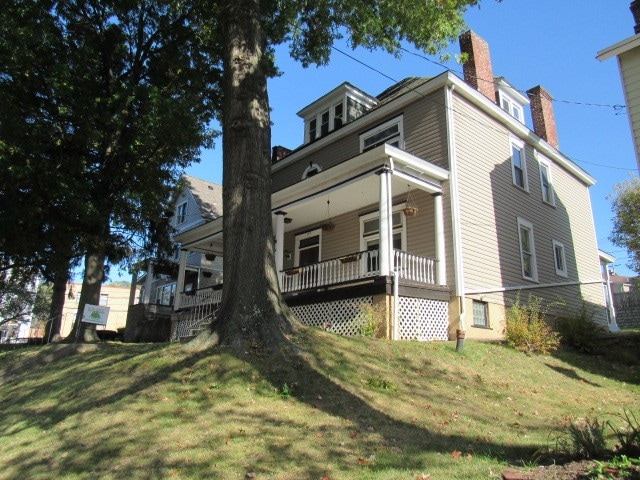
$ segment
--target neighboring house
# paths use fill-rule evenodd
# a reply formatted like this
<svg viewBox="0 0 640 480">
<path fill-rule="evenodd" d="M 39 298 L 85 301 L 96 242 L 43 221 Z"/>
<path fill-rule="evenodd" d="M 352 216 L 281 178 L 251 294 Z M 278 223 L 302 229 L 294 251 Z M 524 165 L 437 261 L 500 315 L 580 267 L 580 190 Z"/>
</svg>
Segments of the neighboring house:
<svg viewBox="0 0 640 480">
<path fill-rule="evenodd" d="M 603 61 L 611 57 L 617 57 L 622 82 L 625 96 L 625 101 L 631 128 L 638 167 L 640 170 L 640 55 L 640 0 L 633 0 L 630 5 L 630 9 L 633 15 L 635 23 L 634 31 L 634 35 L 598 52 L 597 59 Z"/>
<path fill-rule="evenodd" d="M 466 338 L 493 339 L 503 338 L 506 310 L 517 297 L 526 302 L 529 293 L 552 303 L 562 298 L 570 309 L 578 312 L 584 299 L 595 312 L 594 320 L 607 325 L 607 314 L 589 190 L 595 179 L 559 151 L 551 96 L 539 85 L 522 94 L 501 77 L 494 79 L 488 45 L 472 31 L 460 36 L 461 49 L 470 58 L 464 65 L 464 81 L 449 71 L 432 78 L 407 78 L 375 97 L 346 82 L 299 111 L 304 123 L 304 144 L 293 151 L 275 146 L 272 161 L 272 216 L 276 245 L 275 259 L 283 296 L 302 322 L 348 336 L 362 332 L 363 306 L 380 305 L 384 313 L 378 334 L 394 339 L 447 340 L 465 330 Z M 172 340 L 191 334 L 193 327 L 210 317 L 220 296 L 203 292 L 197 297 L 183 293 L 187 275 L 179 277 Z M 183 259 L 193 252 L 222 256 L 222 217 L 179 234 Z M 524 124 L 524 111 L 531 109 L 534 131 Z"/>
<path fill-rule="evenodd" d="M 129 341 L 145 341 L 168 340 L 171 317 L 176 299 L 176 288 L 179 270 L 183 272 L 182 287 L 180 291 L 194 299 L 202 288 L 209 292 L 209 287 L 222 284 L 222 258 L 198 253 L 184 255 L 181 266 L 180 249 L 177 244 L 174 256 L 159 263 L 156 259 L 149 259 L 141 265 L 141 271 L 133 274 L 132 284 L 140 287 L 138 296 L 132 294 L 125 337 Z M 222 189 L 220 185 L 187 175 L 183 175 L 184 188 L 175 200 L 175 208 L 171 221 L 175 236 L 185 231 L 214 220 L 222 215 Z"/>
<path fill-rule="evenodd" d="M 99 305 L 105 307 L 109 307 L 109 312 L 106 326 L 99 325 L 95 326 L 98 331 L 103 330 L 108 330 L 115 331 L 125 328 L 130 297 L 130 288 L 125 286 L 118 286 L 106 284 L 101 286 Z M 82 283 L 67 283 L 67 292 L 63 309 L 60 332 L 62 337 L 67 337 L 71 335 L 78 309 L 82 287 Z"/>
<path fill-rule="evenodd" d="M 607 273 L 612 294 L 612 301 L 615 311 L 615 320 L 617 325 L 621 328 L 640 327 L 640 278 L 624 276 L 616 274 L 614 270 L 610 269 Z"/>
</svg>

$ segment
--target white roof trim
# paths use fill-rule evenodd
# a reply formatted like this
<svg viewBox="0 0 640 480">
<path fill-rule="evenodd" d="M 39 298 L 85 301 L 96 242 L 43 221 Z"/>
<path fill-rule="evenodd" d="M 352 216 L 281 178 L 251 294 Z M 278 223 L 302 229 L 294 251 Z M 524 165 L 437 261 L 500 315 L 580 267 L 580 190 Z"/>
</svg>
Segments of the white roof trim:
<svg viewBox="0 0 640 480">
<path fill-rule="evenodd" d="M 613 56 L 617 56 L 630 50 L 636 47 L 640 46 L 640 33 L 619 42 L 598 52 L 596 56 L 597 60 L 603 61 Z"/>
</svg>

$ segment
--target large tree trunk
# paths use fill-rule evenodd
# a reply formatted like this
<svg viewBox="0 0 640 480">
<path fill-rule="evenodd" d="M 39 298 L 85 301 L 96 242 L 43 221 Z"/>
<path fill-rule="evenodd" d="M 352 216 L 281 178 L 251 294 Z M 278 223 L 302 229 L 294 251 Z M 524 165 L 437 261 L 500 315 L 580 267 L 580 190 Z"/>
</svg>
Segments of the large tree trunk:
<svg viewBox="0 0 640 480">
<path fill-rule="evenodd" d="M 98 243 L 89 248 L 85 256 L 85 265 L 83 283 L 79 301 L 78 310 L 72 331 L 67 338 L 68 341 L 89 342 L 95 342 L 99 340 L 96 331 L 96 324 L 82 322 L 82 317 L 85 305 L 99 305 L 101 287 L 104 277 L 104 267 L 106 256 L 104 245 Z"/>
<path fill-rule="evenodd" d="M 224 281 L 222 302 L 214 328 L 213 342 L 229 345 L 240 351 L 255 348 L 276 352 L 295 322 L 280 293 L 274 259 L 274 242 L 271 219 L 270 124 L 266 74 L 269 60 L 265 56 L 265 37 L 260 21 L 259 0 L 228 0 L 220 3 L 220 21 L 224 46 L 223 125 Z"/>
<path fill-rule="evenodd" d="M 46 325 L 45 332 L 45 340 L 48 342 L 54 342 L 61 339 L 61 323 L 62 317 L 66 294 L 66 286 L 69 279 L 69 273 L 67 269 L 66 271 L 58 272 L 54 274 L 52 294 L 51 305 L 49 311 L 49 320 Z"/>
</svg>

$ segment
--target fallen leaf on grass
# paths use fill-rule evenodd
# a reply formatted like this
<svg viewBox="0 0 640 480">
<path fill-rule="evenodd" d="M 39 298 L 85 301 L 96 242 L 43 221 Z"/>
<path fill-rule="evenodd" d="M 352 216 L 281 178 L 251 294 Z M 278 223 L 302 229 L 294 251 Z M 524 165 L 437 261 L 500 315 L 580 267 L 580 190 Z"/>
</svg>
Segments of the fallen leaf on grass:
<svg viewBox="0 0 640 480">
<path fill-rule="evenodd" d="M 462 452 L 456 450 L 451 453 L 451 456 L 454 458 L 459 458 L 462 454 Z"/>
<path fill-rule="evenodd" d="M 427 480 L 431 479 L 431 478 L 430 474 L 421 474 L 417 476 L 415 480 Z"/>
</svg>

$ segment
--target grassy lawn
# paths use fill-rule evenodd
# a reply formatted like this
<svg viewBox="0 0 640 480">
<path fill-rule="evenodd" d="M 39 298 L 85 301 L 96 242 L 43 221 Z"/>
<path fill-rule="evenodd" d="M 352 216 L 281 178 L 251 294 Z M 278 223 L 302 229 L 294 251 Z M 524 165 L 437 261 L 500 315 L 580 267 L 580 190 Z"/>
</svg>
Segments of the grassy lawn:
<svg viewBox="0 0 640 480">
<path fill-rule="evenodd" d="M 24 372 L 0 386 L 0 479 L 318 479 L 414 479 L 430 473 L 432 479 L 495 479 L 506 465 L 531 465 L 532 454 L 554 440 L 560 427 L 575 417 L 607 418 L 627 407 L 638 413 L 640 381 L 638 362 L 564 352 L 551 356 L 530 357 L 499 345 L 467 341 L 463 353 L 456 353 L 454 343 L 391 342 L 365 338 L 343 338 L 310 328 L 293 338 L 305 353 L 286 364 L 273 364 L 252 354 L 240 359 L 222 348 L 194 355 L 178 345 L 101 344 L 97 350 L 73 355 Z M 18 353 L 0 352 L 0 369 L 10 364 Z M 22 360 L 46 352 L 48 347 L 20 352 Z"/>
</svg>

